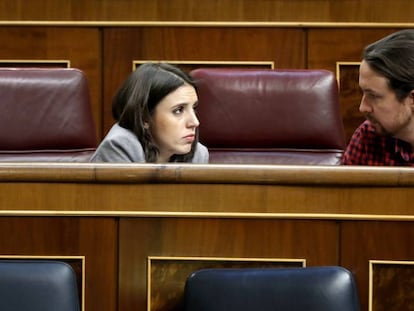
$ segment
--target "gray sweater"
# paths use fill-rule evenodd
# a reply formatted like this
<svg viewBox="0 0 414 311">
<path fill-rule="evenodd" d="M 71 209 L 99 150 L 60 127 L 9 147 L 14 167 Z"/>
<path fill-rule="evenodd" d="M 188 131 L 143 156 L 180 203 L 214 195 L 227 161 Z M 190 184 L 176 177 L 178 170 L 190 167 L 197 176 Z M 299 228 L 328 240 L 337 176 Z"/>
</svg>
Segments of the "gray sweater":
<svg viewBox="0 0 414 311">
<path fill-rule="evenodd" d="M 145 155 L 141 144 L 134 133 L 116 124 L 114 124 L 93 155 L 90 160 L 92 162 L 102 162 L 125 163 L 145 163 Z M 196 147 L 195 153 L 191 163 L 208 163 L 209 159 L 209 154 L 207 148 L 199 142 Z"/>
</svg>

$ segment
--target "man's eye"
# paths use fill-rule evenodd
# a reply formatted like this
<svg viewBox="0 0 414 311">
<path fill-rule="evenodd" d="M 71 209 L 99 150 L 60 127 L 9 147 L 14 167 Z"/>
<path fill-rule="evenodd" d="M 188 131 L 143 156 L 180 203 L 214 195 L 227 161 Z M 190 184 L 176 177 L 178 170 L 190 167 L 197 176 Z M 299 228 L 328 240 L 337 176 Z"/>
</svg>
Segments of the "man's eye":
<svg viewBox="0 0 414 311">
<path fill-rule="evenodd" d="M 369 93 L 371 94 L 368 94 L 369 97 L 373 99 L 377 99 L 381 97 L 375 94 Z"/>
</svg>

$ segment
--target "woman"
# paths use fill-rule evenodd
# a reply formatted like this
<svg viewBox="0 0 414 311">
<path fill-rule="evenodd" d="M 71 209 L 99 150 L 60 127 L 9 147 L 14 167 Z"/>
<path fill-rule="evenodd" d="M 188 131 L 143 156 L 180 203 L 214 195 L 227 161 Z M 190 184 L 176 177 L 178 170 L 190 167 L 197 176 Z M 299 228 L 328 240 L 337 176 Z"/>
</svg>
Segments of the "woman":
<svg viewBox="0 0 414 311">
<path fill-rule="evenodd" d="M 198 98 L 195 85 L 191 78 L 175 66 L 163 63 L 156 64 L 152 63 L 147 63 L 138 67 L 125 81 L 118 91 L 113 100 L 112 111 L 113 116 L 117 122 L 110 130 L 97 149 L 91 159 L 92 162 L 140 162 L 155 163 L 178 162 L 208 163 L 209 154 L 207 148 L 198 142 L 198 130 L 199 122 L 195 112 L 198 102 Z"/>
</svg>

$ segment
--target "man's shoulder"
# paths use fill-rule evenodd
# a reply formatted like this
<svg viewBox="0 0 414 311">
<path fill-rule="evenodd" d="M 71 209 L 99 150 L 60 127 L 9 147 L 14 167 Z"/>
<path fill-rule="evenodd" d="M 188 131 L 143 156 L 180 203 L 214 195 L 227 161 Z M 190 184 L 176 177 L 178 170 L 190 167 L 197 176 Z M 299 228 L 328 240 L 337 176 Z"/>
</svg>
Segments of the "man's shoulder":
<svg viewBox="0 0 414 311">
<path fill-rule="evenodd" d="M 364 122 L 360 124 L 358 128 L 357 127 L 356 132 L 365 133 L 369 133 L 371 135 L 375 135 L 375 129 L 373 125 L 372 125 L 370 121 L 366 120 Z"/>
</svg>

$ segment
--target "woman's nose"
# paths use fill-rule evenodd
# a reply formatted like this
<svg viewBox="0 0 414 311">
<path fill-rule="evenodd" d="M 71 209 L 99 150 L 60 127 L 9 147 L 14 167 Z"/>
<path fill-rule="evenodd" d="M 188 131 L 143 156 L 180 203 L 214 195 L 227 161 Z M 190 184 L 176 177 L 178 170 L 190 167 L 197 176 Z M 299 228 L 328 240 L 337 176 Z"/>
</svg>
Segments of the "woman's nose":
<svg viewBox="0 0 414 311">
<path fill-rule="evenodd" d="M 191 127 L 198 127 L 200 123 L 195 113 L 196 112 L 192 112 L 190 115 L 188 124 L 190 128 Z"/>
</svg>

